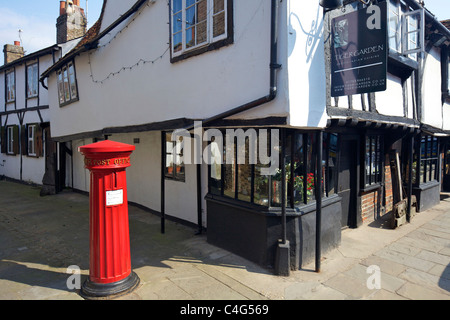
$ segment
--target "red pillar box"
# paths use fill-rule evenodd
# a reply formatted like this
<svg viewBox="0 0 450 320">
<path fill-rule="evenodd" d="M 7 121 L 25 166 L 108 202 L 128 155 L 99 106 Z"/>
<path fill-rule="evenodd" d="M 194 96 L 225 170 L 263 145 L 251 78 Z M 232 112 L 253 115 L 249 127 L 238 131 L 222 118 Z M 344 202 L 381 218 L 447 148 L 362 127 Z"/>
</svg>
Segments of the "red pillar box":
<svg viewBox="0 0 450 320">
<path fill-rule="evenodd" d="M 85 168 L 90 170 L 90 276 L 83 285 L 80 293 L 86 298 L 99 298 L 112 297 L 130 292 L 136 288 L 140 281 L 138 277 L 131 269 L 127 192 L 126 179 L 126 168 L 130 166 L 130 156 L 135 146 L 107 140 L 78 148 L 79 152 L 85 156 Z"/>
</svg>

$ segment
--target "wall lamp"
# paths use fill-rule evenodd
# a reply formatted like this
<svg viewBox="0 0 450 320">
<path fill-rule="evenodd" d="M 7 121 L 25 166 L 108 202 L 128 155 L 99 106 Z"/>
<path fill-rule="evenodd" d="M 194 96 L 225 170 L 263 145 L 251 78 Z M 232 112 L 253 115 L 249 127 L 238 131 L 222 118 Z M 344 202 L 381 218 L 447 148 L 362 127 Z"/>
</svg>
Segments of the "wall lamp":
<svg viewBox="0 0 450 320">
<path fill-rule="evenodd" d="M 331 10 L 343 6 L 343 0 L 320 0 L 319 2 L 320 6 L 325 7 L 323 8 Z M 371 0 L 365 0 L 367 1 L 362 0 L 358 0 L 361 2 L 366 5 L 370 4 L 371 2 Z"/>
</svg>

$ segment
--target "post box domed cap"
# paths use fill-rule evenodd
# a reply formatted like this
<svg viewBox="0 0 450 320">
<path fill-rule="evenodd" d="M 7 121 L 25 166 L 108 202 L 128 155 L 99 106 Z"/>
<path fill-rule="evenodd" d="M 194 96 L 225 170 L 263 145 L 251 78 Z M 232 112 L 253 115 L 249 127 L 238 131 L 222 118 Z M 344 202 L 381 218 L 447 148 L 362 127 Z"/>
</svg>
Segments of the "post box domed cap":
<svg viewBox="0 0 450 320">
<path fill-rule="evenodd" d="M 79 152 L 84 153 L 111 153 L 130 152 L 135 150 L 135 146 L 123 143 L 113 141 L 109 140 L 105 140 L 99 142 L 79 147 Z"/>
</svg>

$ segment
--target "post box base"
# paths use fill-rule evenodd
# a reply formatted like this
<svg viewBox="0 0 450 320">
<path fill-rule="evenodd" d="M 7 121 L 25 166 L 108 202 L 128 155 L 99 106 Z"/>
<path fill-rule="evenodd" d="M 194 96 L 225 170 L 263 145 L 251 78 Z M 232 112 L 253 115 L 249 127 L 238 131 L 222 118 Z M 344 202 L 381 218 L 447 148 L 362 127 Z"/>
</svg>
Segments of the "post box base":
<svg viewBox="0 0 450 320">
<path fill-rule="evenodd" d="M 88 278 L 83 285 L 81 289 L 80 294 L 84 299 L 91 300 L 112 299 L 130 293 L 137 288 L 140 282 L 139 278 L 134 272 L 130 272 L 132 273 L 126 278 L 122 280 L 113 283 L 105 284 L 94 283 Z"/>
</svg>

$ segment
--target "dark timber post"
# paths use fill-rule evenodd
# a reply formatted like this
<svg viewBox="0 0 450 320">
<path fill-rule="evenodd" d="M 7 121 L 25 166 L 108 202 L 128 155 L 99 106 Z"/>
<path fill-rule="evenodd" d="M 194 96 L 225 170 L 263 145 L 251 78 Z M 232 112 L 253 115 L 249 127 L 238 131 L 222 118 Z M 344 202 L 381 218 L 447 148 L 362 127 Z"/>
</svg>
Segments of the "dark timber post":
<svg viewBox="0 0 450 320">
<path fill-rule="evenodd" d="M 290 276 L 290 245 L 287 239 L 286 222 L 286 170 L 285 166 L 286 144 L 286 132 L 285 128 L 280 130 L 281 138 L 281 152 L 280 156 L 281 178 L 281 227 L 282 231 L 281 238 L 278 243 L 276 254 L 275 269 L 275 274 L 283 276 Z"/>
<path fill-rule="evenodd" d="M 165 131 L 162 131 L 161 134 L 161 233 L 164 234 L 165 232 L 165 163 L 166 159 L 165 155 L 166 151 L 166 139 L 165 135 L 166 135 Z"/>
<path fill-rule="evenodd" d="M 316 248 L 315 260 L 316 272 L 320 272 L 320 268 L 321 266 L 320 262 L 321 258 L 321 220 L 322 194 L 322 190 L 321 186 L 322 182 L 322 155 L 323 135 L 322 131 L 317 133 L 316 146 L 316 170 L 315 185 L 316 207 Z"/>
</svg>

